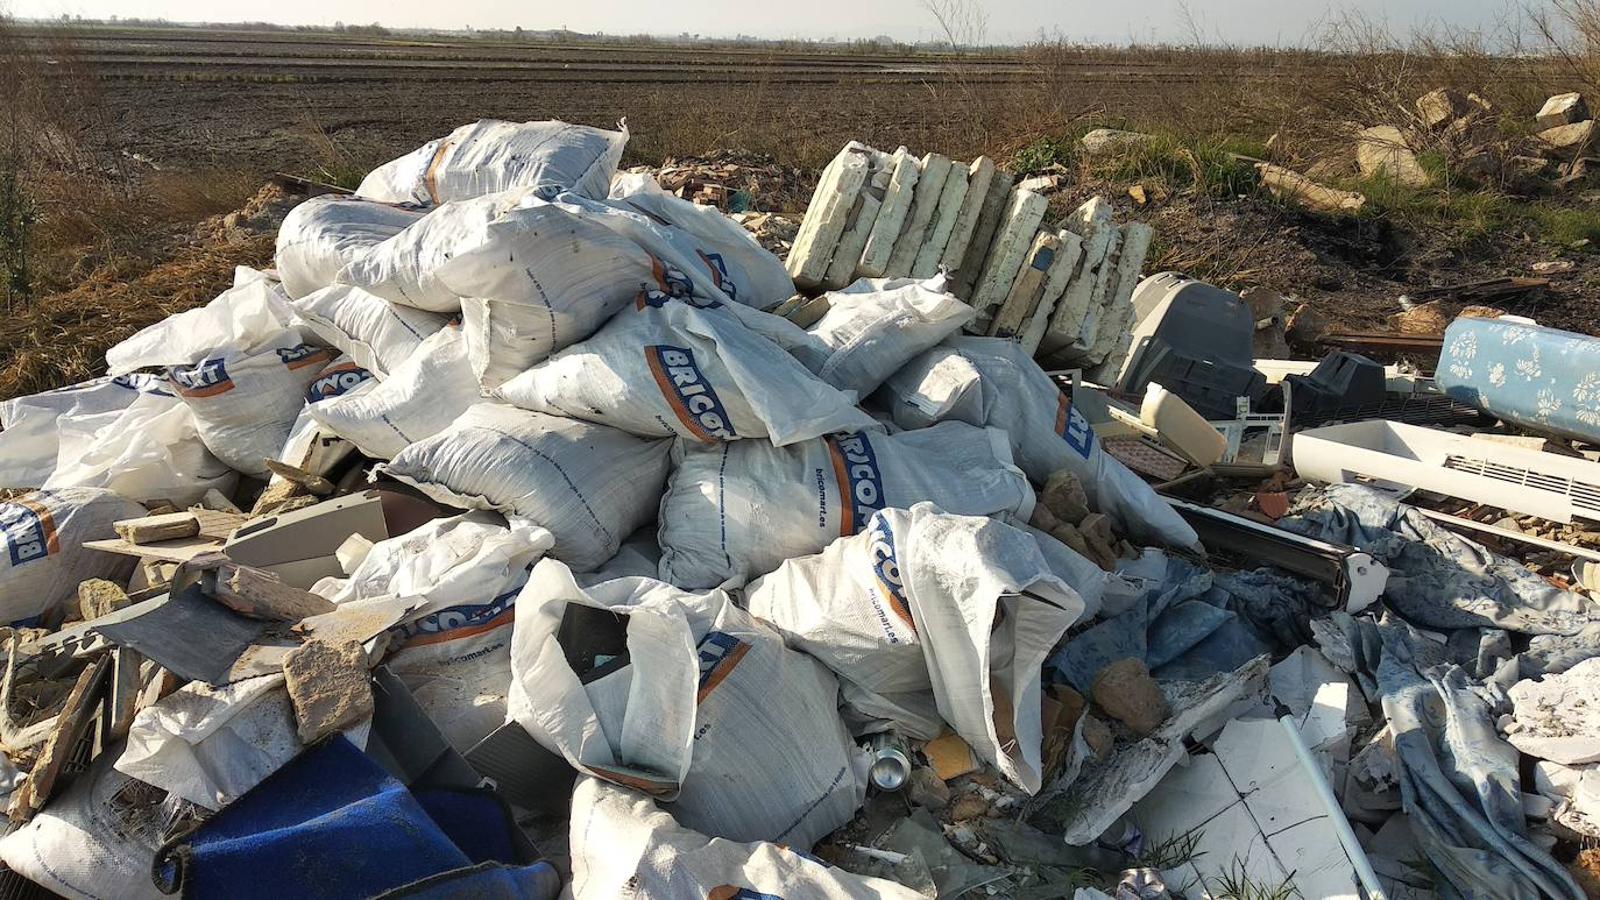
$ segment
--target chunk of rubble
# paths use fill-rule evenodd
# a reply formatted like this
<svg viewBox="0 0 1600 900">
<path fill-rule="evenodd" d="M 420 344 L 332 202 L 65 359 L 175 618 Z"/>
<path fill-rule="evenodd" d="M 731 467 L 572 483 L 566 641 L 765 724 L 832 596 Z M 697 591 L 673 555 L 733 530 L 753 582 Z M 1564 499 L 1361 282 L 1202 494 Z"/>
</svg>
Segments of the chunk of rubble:
<svg viewBox="0 0 1600 900">
<path fill-rule="evenodd" d="M 1335 214 L 1352 214 L 1360 212 L 1368 201 L 1364 195 L 1328 187 L 1294 171 L 1269 163 L 1258 163 L 1256 167 L 1262 184 L 1274 197 L 1320 212 Z"/>
<path fill-rule="evenodd" d="M 1410 187 L 1425 187 L 1430 181 L 1430 176 L 1423 168 L 1404 133 L 1398 128 L 1391 126 L 1377 126 L 1362 130 L 1357 136 L 1356 149 L 1358 168 L 1364 176 L 1373 177 L 1383 174 L 1400 184 Z"/>
<path fill-rule="evenodd" d="M 1511 721 L 1506 729 L 1508 741 L 1520 751 L 1530 756 L 1566 765 L 1575 765 L 1600 762 L 1600 657 L 1581 662 L 1564 673 L 1518 682 L 1507 692 L 1512 706 Z"/>
<path fill-rule="evenodd" d="M 1234 709 L 1252 707 L 1265 697 L 1269 658 L 1261 656 L 1237 670 L 1196 683 L 1171 682 L 1162 689 L 1174 714 L 1150 736 L 1116 750 L 1108 762 L 1084 765 L 1070 785 L 1044 805 L 1042 816 L 1055 821 L 1068 845 L 1083 845 L 1093 842 L 1161 782 L 1165 775 L 1187 755 L 1185 740 L 1192 735 L 1207 735 L 1225 724 Z"/>
<path fill-rule="evenodd" d="M 1535 117 L 1536 126 L 1542 131 L 1582 122 L 1591 118 L 1589 109 L 1583 96 L 1575 91 L 1552 96 L 1544 104 Z"/>
<path fill-rule="evenodd" d="M 1086 153 L 1092 157 L 1103 157 L 1145 148 L 1155 143 L 1158 138 L 1149 134 L 1105 128 L 1101 128 L 1090 131 L 1079 141 Z"/>
<path fill-rule="evenodd" d="M 303 743 L 309 744 L 356 724 L 373 714 L 373 699 L 366 653 L 359 642 L 349 641 L 337 645 L 313 638 L 285 658 L 283 669 L 296 720 L 298 735 Z"/>
</svg>

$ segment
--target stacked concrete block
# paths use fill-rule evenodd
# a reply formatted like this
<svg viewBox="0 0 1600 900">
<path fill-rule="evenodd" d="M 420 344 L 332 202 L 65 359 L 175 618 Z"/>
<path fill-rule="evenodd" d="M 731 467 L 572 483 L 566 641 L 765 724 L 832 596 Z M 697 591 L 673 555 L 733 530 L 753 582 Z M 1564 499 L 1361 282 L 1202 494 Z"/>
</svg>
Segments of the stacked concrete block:
<svg viewBox="0 0 1600 900">
<path fill-rule="evenodd" d="M 1134 316 L 1130 298 L 1149 249 L 1152 233 L 1146 225 L 1117 226 L 1109 201 L 1096 197 L 1072 213 L 1061 228 L 1042 226 L 1049 207 L 1044 196 L 1016 186 L 1016 179 L 983 156 L 968 165 L 933 152 L 918 159 L 903 147 L 889 155 L 852 141 L 825 170 L 788 263 L 791 274 L 802 291 L 837 290 L 862 277 L 931 277 L 944 272 L 947 290 L 968 302 L 976 312 L 967 332 L 1013 339 L 1047 363 L 1087 368 L 1121 363 Z"/>
<path fill-rule="evenodd" d="M 952 290 L 959 297 L 970 297 L 982 274 L 989 249 L 1006 209 L 1016 177 L 1003 171 L 996 171 L 990 181 L 987 193 L 980 207 L 977 222 L 959 268 L 954 272 Z"/>
<path fill-rule="evenodd" d="M 850 219 L 878 152 L 852 141 L 823 171 L 811 204 L 797 234 L 787 262 L 787 268 L 797 287 L 803 289 L 819 287 L 828 273 L 834 252 L 850 223 Z"/>
<path fill-rule="evenodd" d="M 978 313 L 967 330 L 977 333 L 987 333 L 998 305 L 1004 301 L 1020 269 L 1047 210 L 1048 204 L 1044 197 L 1030 191 L 1017 190 L 1012 192 L 989 250 L 982 274 L 968 302 Z"/>
</svg>

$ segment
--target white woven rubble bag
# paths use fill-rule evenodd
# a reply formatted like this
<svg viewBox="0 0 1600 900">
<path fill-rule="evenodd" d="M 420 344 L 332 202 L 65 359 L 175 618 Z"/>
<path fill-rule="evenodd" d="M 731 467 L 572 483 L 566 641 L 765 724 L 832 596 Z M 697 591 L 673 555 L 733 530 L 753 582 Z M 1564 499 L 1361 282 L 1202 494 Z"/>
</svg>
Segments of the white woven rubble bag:
<svg viewBox="0 0 1600 900">
<path fill-rule="evenodd" d="M 921 900 L 922 895 L 895 882 L 853 874 L 788 846 L 767 842 L 740 842 L 709 836 L 683 826 L 646 796 L 595 778 L 583 777 L 574 791 L 570 835 L 572 878 L 570 887 L 574 900 L 612 900 L 623 897 L 652 898 L 716 898 L 720 900 L 773 897 L 789 900 Z"/>
<path fill-rule="evenodd" d="M 220 809 L 245 794 L 305 750 L 297 730 L 295 713 L 281 673 L 273 673 L 215 686 L 194 680 L 136 713 L 124 749 L 115 764 L 116 770 L 211 811 Z M 371 727 L 368 718 L 342 731 L 357 747 L 364 747 Z"/>
<path fill-rule="evenodd" d="M 235 284 L 204 306 L 172 315 L 139 331 L 106 351 L 108 374 L 121 375 L 143 368 L 196 363 L 224 349 L 246 352 L 280 341 L 283 332 L 293 324 L 294 313 L 278 282 L 265 273 L 239 266 L 235 271 Z"/>
<path fill-rule="evenodd" d="M 629 137 L 625 122 L 613 131 L 555 121 L 513 122 L 486 118 L 459 128 L 371 171 L 356 189 L 356 197 L 390 203 L 441 204 L 514 188 L 568 190 L 594 198 L 604 198 Z"/>
<path fill-rule="evenodd" d="M 169 405 L 180 406 L 165 376 L 141 373 L 119 376 L 105 376 L 69 386 L 0 401 L 0 474 L 0 488 L 32 488 L 42 486 L 56 470 L 62 430 L 83 419 L 124 410 L 146 393 L 166 398 Z"/>
<path fill-rule="evenodd" d="M 1036 483 L 1042 484 L 1055 472 L 1066 469 L 1078 477 L 1094 509 L 1111 517 L 1120 532 L 1168 546 L 1198 548 L 1198 535 L 1150 486 L 1103 449 L 1086 419 L 1073 406 L 1070 397 L 1014 342 L 1006 339 L 958 336 L 918 357 L 888 380 L 881 395 L 898 425 L 914 428 L 951 420 L 1004 429 L 1012 438 L 1016 461 Z"/>
<path fill-rule="evenodd" d="M 377 459 L 393 459 L 405 446 L 441 432 L 480 399 L 480 391 L 468 361 L 466 341 L 459 326 L 448 326 L 425 340 L 413 354 L 388 377 L 366 389 L 311 404 L 305 411 L 319 426 L 353 444 L 360 452 Z"/>
<path fill-rule="evenodd" d="M 873 427 L 874 421 L 855 406 L 855 397 L 822 382 L 778 345 L 747 327 L 721 303 L 705 308 L 692 299 L 668 299 L 660 303 L 640 303 L 617 314 L 594 335 L 563 350 L 494 390 L 498 398 L 522 408 L 610 425 L 643 437 L 678 437 L 705 444 L 745 438 L 768 438 L 779 447 L 831 433 Z"/>
<path fill-rule="evenodd" d="M 225 351 L 194 364 L 169 367 L 167 371 L 177 393 L 193 413 L 201 441 L 219 460 L 243 474 L 264 478 L 270 474 L 264 462 L 282 449 L 304 404 L 309 386 L 338 354 L 333 349 L 304 342 L 298 329 L 287 329 L 279 340 L 248 354 Z"/>
<path fill-rule="evenodd" d="M 702 265 L 694 266 L 695 259 L 683 259 L 679 265 L 689 271 L 703 269 L 717 291 L 732 301 L 758 309 L 767 309 L 793 296 L 796 290 L 781 260 L 760 245 L 749 231 L 716 208 L 695 203 L 668 193 L 648 174 L 620 174 L 613 180 L 607 205 L 638 214 L 668 227 L 673 233 L 669 239 L 672 246 L 692 253 Z M 663 251 L 647 240 L 644 244 L 659 256 Z"/>
<path fill-rule="evenodd" d="M 283 447 L 276 456 L 277 460 L 316 475 L 326 475 L 355 448 L 350 442 L 341 438 L 320 424 L 311 413 L 317 405 L 348 396 L 359 396 L 376 388 L 378 382 L 370 371 L 356 364 L 349 356 L 341 354 L 324 367 L 308 387 L 305 405 L 298 414 Z M 271 481 L 275 483 L 283 476 L 273 474 Z"/>
<path fill-rule="evenodd" d="M 960 330 L 975 314 L 970 306 L 945 290 L 943 274 L 927 280 L 908 279 L 861 279 L 845 289 L 824 295 L 830 304 L 824 316 L 808 329 L 828 346 L 830 355 L 817 374 L 842 390 L 853 390 L 864 399 L 912 358 Z"/>
<path fill-rule="evenodd" d="M 140 331 L 106 351 L 109 372 L 117 376 L 143 367 L 164 366 L 176 393 L 193 412 L 200 438 L 215 457 L 239 472 L 262 478 L 268 474 L 263 461 L 280 451 L 302 406 L 308 385 L 336 354 L 311 342 L 293 322 L 294 312 L 276 280 L 242 267 L 236 271 L 235 285 L 205 306 L 174 315 Z"/>
<path fill-rule="evenodd" d="M 460 252 L 485 245 L 488 226 L 505 212 L 529 200 L 529 191 L 510 190 L 447 203 L 431 210 L 398 233 L 354 256 L 339 272 L 336 282 L 355 286 L 398 304 L 432 312 L 455 314 L 461 311 L 461 298 L 438 280 L 438 269 Z"/>
<path fill-rule="evenodd" d="M 777 631 L 742 611 L 720 590 L 696 595 L 649 578 L 621 578 L 582 588 L 567 567 L 549 559 L 538 563 L 517 602 L 510 715 L 541 743 L 587 773 L 640 790 L 669 803 L 673 814 L 687 826 L 734 840 L 773 840 L 804 848 L 849 820 L 864 799 L 868 759 L 850 740 L 837 711 L 837 680 L 819 662 L 786 647 Z M 608 610 L 626 618 L 627 664 L 595 679 L 573 671 L 556 636 L 570 603 Z"/>
<path fill-rule="evenodd" d="M 59 420 L 59 435 L 62 448 L 55 471 L 40 486 L 51 490 L 78 487 L 107 489 L 140 503 L 171 503 L 182 507 L 197 503 L 211 489 L 230 495 L 238 482 L 238 473 L 213 455 L 203 441 L 193 411 L 177 397 L 158 392 L 144 392 L 123 409 Z"/>
<path fill-rule="evenodd" d="M 447 316 L 394 303 L 350 285 L 334 285 L 314 292 L 294 302 L 293 306 L 300 320 L 322 343 L 335 347 L 381 379 L 386 378 L 406 361 L 426 339 L 444 328 L 449 320 Z"/>
<path fill-rule="evenodd" d="M 299 299 L 333 284 L 342 268 L 370 248 L 395 235 L 422 216 L 425 210 L 331 194 L 310 198 L 291 209 L 278 229 L 274 267 L 290 300 Z"/>
<path fill-rule="evenodd" d="M 347 578 L 323 578 L 311 590 L 339 604 L 392 596 L 408 598 L 418 603 L 404 621 L 388 630 L 389 650 L 383 664 L 402 680 L 451 745 L 464 753 L 506 721 L 507 699 L 512 675 L 510 651 L 515 600 L 533 564 L 554 544 L 554 537 L 544 529 L 521 520 L 507 521 L 494 512 L 476 511 L 432 521 L 408 533 L 375 543 Z"/>
<path fill-rule="evenodd" d="M 983 758 L 1025 791 L 1036 792 L 1041 785 L 1041 665 L 1065 631 L 1084 616 L 1088 605 L 1073 584 L 1060 578 L 1030 533 L 989 518 L 947 515 L 926 502 L 908 509 L 884 509 L 874 514 L 860 534 L 837 540 L 820 554 L 790 560 L 746 588 L 747 610 L 777 627 L 791 646 L 814 656 L 850 685 L 871 695 L 901 733 L 927 741 L 939 735 L 916 726 L 928 718 L 942 718 Z M 1104 573 L 1084 559 L 1077 578 L 1090 593 L 1103 588 Z M 893 715 L 904 704 L 910 715 Z"/>
<path fill-rule="evenodd" d="M 531 412 L 496 403 L 475 403 L 444 431 L 407 446 L 377 472 L 415 486 L 434 500 L 460 508 L 495 509 L 509 516 L 522 516 L 549 530 L 556 537 L 551 555 L 582 571 L 598 567 L 615 555 L 622 541 L 655 515 L 668 468 L 668 442 L 643 440 L 613 428 Z"/>
<path fill-rule="evenodd" d="M 167 823 L 159 791 L 111 768 L 117 753 L 107 751 L 93 761 L 88 770 L 78 775 L 39 813 L 0 840 L 0 859 L 8 868 L 59 896 L 77 900 L 163 900 L 166 896 L 157 889 L 151 877 L 151 860 L 164 840 Z"/>
<path fill-rule="evenodd" d="M 674 470 L 660 508 L 661 579 L 685 588 L 736 587 L 774 570 L 786 559 L 819 552 L 836 539 L 858 533 L 876 510 L 927 501 L 958 515 L 997 515 L 1026 522 L 1034 507 L 1034 494 L 1022 472 L 1013 465 L 1008 438 L 1003 432 L 952 422 L 925 429 L 889 434 L 875 430 L 833 435 L 780 448 L 763 441 L 737 441 L 709 447 L 681 442 L 674 447 Z"/>
<path fill-rule="evenodd" d="M 135 561 L 130 557 L 84 548 L 83 542 L 116 538 L 113 522 L 147 515 L 143 506 L 110 491 L 96 488 L 66 488 L 29 492 L 0 503 L 0 534 L 4 540 L 4 552 L 0 554 L 0 623 L 15 623 L 34 619 L 77 597 L 78 583 L 95 577 L 125 583 Z"/>
</svg>

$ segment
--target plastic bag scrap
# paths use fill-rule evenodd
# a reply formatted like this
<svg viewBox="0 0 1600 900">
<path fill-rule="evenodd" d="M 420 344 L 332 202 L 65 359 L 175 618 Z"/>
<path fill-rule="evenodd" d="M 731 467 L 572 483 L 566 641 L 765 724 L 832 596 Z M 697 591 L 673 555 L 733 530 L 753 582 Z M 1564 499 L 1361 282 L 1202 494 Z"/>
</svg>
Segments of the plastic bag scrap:
<svg viewBox="0 0 1600 900">
<path fill-rule="evenodd" d="M 1002 432 L 949 421 L 927 429 L 890 434 L 870 430 L 834 435 L 781 448 L 762 441 L 736 441 L 708 447 L 681 442 L 672 449 L 676 465 L 660 508 L 661 578 L 687 588 L 742 585 L 749 579 L 773 571 L 786 559 L 820 552 L 835 539 L 858 533 L 877 509 L 907 507 L 926 500 L 955 515 L 995 515 L 1026 521 L 1034 507 L 1034 494 L 1023 473 L 1012 464 L 1009 442 Z"/>
<path fill-rule="evenodd" d="M 56 469 L 41 486 L 52 490 L 79 487 L 103 488 L 140 502 L 168 502 L 186 506 L 198 502 L 210 488 L 230 494 L 238 481 L 238 473 L 211 454 L 202 440 L 193 411 L 178 398 L 147 391 L 122 410 L 58 420 L 61 444 L 66 451 L 59 455 Z"/>
<path fill-rule="evenodd" d="M 393 459 L 405 446 L 442 431 L 480 399 L 480 391 L 468 361 L 466 340 L 459 327 L 449 326 L 425 340 L 412 355 L 386 378 L 365 390 L 310 405 L 305 412 L 324 429 L 352 443 L 366 455 L 379 459 Z"/>
<path fill-rule="evenodd" d="M 844 390 L 855 390 L 861 398 L 869 395 L 913 358 L 957 332 L 976 315 L 972 308 L 946 290 L 943 274 L 927 280 L 906 279 L 861 279 L 845 289 L 824 295 L 830 304 L 824 316 L 807 330 L 821 338 L 831 351 L 828 360 L 817 373 L 825 380 Z"/>
<path fill-rule="evenodd" d="M 125 749 L 115 763 L 116 770 L 207 809 L 217 810 L 237 799 L 303 751 L 294 713 L 282 673 L 254 677 L 216 688 L 201 682 L 191 682 L 135 715 Z M 343 732 L 360 747 L 365 745 L 371 722 L 367 720 Z"/>
<path fill-rule="evenodd" d="M 125 583 L 136 561 L 129 557 L 83 548 L 83 542 L 116 538 L 113 522 L 147 515 L 144 507 L 111 491 L 91 487 L 33 491 L 0 503 L 0 535 L 4 540 L 4 553 L 0 555 L 0 623 L 33 622 L 76 596 L 79 582 L 95 577 Z"/>
<path fill-rule="evenodd" d="M 1064 468 L 1078 477 L 1095 509 L 1111 517 L 1123 532 L 1173 547 L 1198 548 L 1200 540 L 1192 528 L 1145 482 L 1102 449 L 1086 419 L 1072 405 L 1071 397 L 1060 389 L 1017 343 L 1006 339 L 957 336 L 920 356 L 889 378 L 881 395 L 898 425 L 917 429 L 935 422 L 953 420 L 1002 429 L 1010 435 L 1018 465 L 1039 485 Z"/>
<path fill-rule="evenodd" d="M 696 253 L 703 256 L 709 274 L 714 276 L 717 290 L 737 303 L 759 309 L 768 309 L 794 295 L 794 286 L 781 260 L 761 246 L 752 233 L 719 210 L 677 197 L 664 190 L 652 176 L 644 174 L 619 174 L 612 182 L 607 203 L 658 221 L 690 237 L 697 246 Z"/>
<path fill-rule="evenodd" d="M 156 889 L 151 877 L 151 862 L 169 827 L 161 791 L 112 769 L 121 748 L 113 747 L 102 753 L 34 818 L 0 839 L 0 859 L 9 869 L 60 896 L 82 900 L 162 900 L 165 896 Z"/>
<path fill-rule="evenodd" d="M 1383 598 L 1405 619 L 1421 627 L 1441 629 L 1493 627 L 1529 634 L 1571 635 L 1600 623 L 1600 609 L 1581 595 L 1557 588 L 1525 567 L 1441 526 L 1416 510 L 1365 486 L 1341 484 L 1303 492 L 1279 527 L 1317 539 L 1354 546 L 1370 553 L 1392 571 Z"/>
<path fill-rule="evenodd" d="M 708 897 L 733 899 L 738 898 L 781 897 L 787 900 L 920 900 L 922 895 L 894 882 L 852 874 L 787 846 L 763 842 L 742 843 L 706 836 L 683 826 L 644 795 L 592 778 L 581 778 L 574 794 L 571 824 L 572 877 L 571 888 L 575 900 L 607 900 L 630 895 L 646 898 Z"/>
<path fill-rule="evenodd" d="M 444 328 L 449 320 L 444 315 L 395 304 L 353 286 L 333 285 L 307 295 L 293 304 L 298 317 L 322 342 L 337 348 L 349 356 L 360 366 L 384 378 L 405 362 L 428 337 Z"/>
<path fill-rule="evenodd" d="M 671 801 L 673 815 L 687 826 L 733 840 L 771 840 L 805 848 L 850 819 L 865 797 L 868 756 L 851 742 L 837 711 L 837 680 L 816 660 L 787 648 L 775 629 L 739 609 L 721 591 L 695 595 L 646 578 L 620 578 L 582 589 L 566 567 L 548 559 L 537 566 L 517 602 L 510 715 L 544 745 L 584 771 Z M 556 635 L 571 605 L 606 610 L 626 618 L 626 654 L 589 672 L 577 672 Z"/>
<path fill-rule="evenodd" d="M 1082 616 L 1087 606 L 1076 589 L 1056 575 L 1031 534 L 988 518 L 947 515 L 925 502 L 906 510 L 878 510 L 860 534 L 837 540 L 820 554 L 786 561 L 777 571 L 750 584 L 745 594 L 748 611 L 776 626 L 792 646 L 821 660 L 849 686 L 877 695 L 891 709 L 899 703 L 932 706 L 981 757 L 1030 794 L 1041 788 L 1040 666 L 1064 632 Z M 1079 568 L 1086 591 L 1103 588 L 1105 574 L 1086 559 Z M 939 732 L 916 734 L 914 726 L 912 722 L 895 721 L 901 732 L 926 741 Z"/>
<path fill-rule="evenodd" d="M 344 397 L 358 397 L 374 389 L 379 384 L 370 371 L 358 365 L 348 356 L 340 355 L 330 362 L 313 380 L 306 393 L 306 404 L 297 416 L 282 449 L 277 455 L 278 460 L 316 475 L 325 475 L 354 449 L 353 445 L 319 423 L 311 412 L 317 405 Z"/>
<path fill-rule="evenodd" d="M 702 309 L 694 299 L 666 300 L 660 303 L 643 303 L 619 313 L 596 333 L 498 387 L 495 396 L 522 408 L 606 424 L 643 437 L 680 437 L 708 445 L 740 438 L 767 438 L 781 447 L 830 433 L 873 427 L 873 420 L 855 407 L 856 396 L 837 390 L 814 376 L 794 357 L 729 314 L 724 303 Z"/>
<path fill-rule="evenodd" d="M 617 429 L 525 411 L 501 404 L 482 403 L 472 406 L 446 430 L 408 446 L 376 472 L 416 486 L 434 500 L 461 508 L 496 509 L 508 515 L 523 516 L 548 529 L 556 538 L 551 554 L 581 570 L 597 567 L 615 555 L 623 539 L 654 516 L 668 471 L 668 442 L 642 440 Z"/>
<path fill-rule="evenodd" d="M 492 119 L 483 119 L 457 129 L 371 171 L 356 189 L 356 197 L 388 203 L 441 204 L 514 188 L 569 190 L 585 196 L 599 198 L 606 194 L 629 137 L 625 121 L 616 132 L 551 120 L 519 123 Z"/>
<path fill-rule="evenodd" d="M 52 390 L 0 401 L 0 473 L 0 488 L 34 488 L 42 486 L 57 468 L 62 428 L 80 419 L 122 411 L 146 393 L 169 397 L 171 405 L 179 405 L 166 378 L 160 375 L 136 373 L 122 376 L 107 376 Z"/>
<path fill-rule="evenodd" d="M 324 195 L 307 199 L 290 210 L 278 229 L 274 267 L 290 300 L 299 299 L 334 283 L 341 269 L 370 248 L 395 235 L 422 216 L 424 210 L 338 195 Z"/>
<path fill-rule="evenodd" d="M 433 520 L 406 534 L 376 543 L 347 579 L 323 578 L 311 590 L 339 604 L 389 596 L 421 599 L 421 605 L 400 624 L 388 630 L 390 654 L 384 664 L 401 679 L 453 747 L 464 753 L 506 721 L 507 697 L 512 676 L 510 650 L 515 599 L 532 566 L 555 542 L 550 532 L 522 521 L 507 523 L 495 513 L 476 511 L 459 516 Z"/>
</svg>

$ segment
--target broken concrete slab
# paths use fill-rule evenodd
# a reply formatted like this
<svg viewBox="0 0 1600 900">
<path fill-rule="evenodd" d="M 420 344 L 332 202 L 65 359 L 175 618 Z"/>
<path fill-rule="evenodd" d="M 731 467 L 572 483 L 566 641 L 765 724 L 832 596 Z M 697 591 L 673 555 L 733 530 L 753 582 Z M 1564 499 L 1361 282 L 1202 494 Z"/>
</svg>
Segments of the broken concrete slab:
<svg viewBox="0 0 1600 900">
<path fill-rule="evenodd" d="M 1026 353 L 1031 356 L 1036 353 L 1048 328 L 1053 315 L 1081 261 L 1083 254 L 1083 240 L 1079 235 L 1062 228 L 1056 235 L 1060 245 L 1046 275 L 1046 279 L 1040 293 L 1040 300 L 1017 338 Z"/>
<path fill-rule="evenodd" d="M 1512 707 L 1511 722 L 1505 729 L 1508 742 L 1526 755 L 1565 765 L 1580 765 L 1600 761 L 1600 657 L 1582 662 L 1563 673 L 1547 675 L 1538 680 L 1528 679 L 1513 685 L 1508 692 Z"/>
<path fill-rule="evenodd" d="M 1009 173 L 997 170 L 991 181 L 972 236 L 959 268 L 955 271 L 951 291 L 963 299 L 970 299 L 980 280 L 991 248 L 1004 216 L 1016 178 Z"/>
<path fill-rule="evenodd" d="M 896 241 L 885 274 L 894 277 L 909 275 L 918 254 L 927 240 L 953 164 L 949 158 L 937 153 L 929 153 L 922 158 L 920 175 L 911 207 L 901 232 Z"/>
<path fill-rule="evenodd" d="M 1046 199 L 1033 192 L 1017 190 L 1013 193 L 1005 209 L 981 277 L 970 301 L 977 314 L 968 328 L 969 333 L 983 334 L 991 323 L 999 304 L 1003 301 L 1023 263 L 1048 207 Z"/>
<path fill-rule="evenodd" d="M 1041 354 L 1049 355 L 1072 345 L 1083 332 L 1085 320 L 1089 315 L 1098 272 L 1104 265 L 1115 229 L 1112 219 L 1112 206 L 1103 198 L 1096 196 L 1075 210 L 1065 223 L 1067 230 L 1079 235 L 1082 245 L 1080 261 L 1053 313 L 1038 346 Z"/>
<path fill-rule="evenodd" d="M 995 163 L 986 155 L 974 160 L 968 170 L 967 187 L 963 202 L 937 267 L 953 274 L 959 269 L 976 232 L 997 171 Z"/>
<path fill-rule="evenodd" d="M 1539 130 L 1544 131 L 1582 122 L 1591 118 L 1589 108 L 1581 93 L 1571 92 L 1549 97 L 1534 118 Z"/>
<path fill-rule="evenodd" d="M 881 209 L 881 201 L 863 191 L 852 214 L 852 222 L 841 237 L 821 284 L 824 290 L 837 290 L 847 286 L 853 281 L 871 232 Z"/>
<path fill-rule="evenodd" d="M 1546 155 L 1569 159 L 1582 156 L 1594 145 L 1596 124 L 1592 119 L 1555 127 L 1539 132 L 1535 137 L 1540 148 Z"/>
<path fill-rule="evenodd" d="M 216 600 L 235 612 L 253 619 L 293 623 L 309 617 L 333 611 L 336 607 L 332 602 L 318 595 L 286 585 L 273 574 L 249 566 L 225 565 L 212 571 L 206 582 L 209 593 Z"/>
<path fill-rule="evenodd" d="M 890 259 L 911 207 L 921 172 L 920 162 L 901 147 L 893 157 L 891 176 L 859 261 L 857 272 L 864 277 L 882 277 L 886 274 Z"/>
<path fill-rule="evenodd" d="M 989 331 L 992 337 L 1015 338 L 1032 318 L 1043 295 L 1044 284 L 1060 250 L 1060 238 L 1048 231 L 1041 231 L 1035 238 L 1022 267 L 1015 278 L 1008 294 L 995 315 Z"/>
<path fill-rule="evenodd" d="M 958 163 L 953 163 L 950 168 L 936 208 L 935 214 L 923 244 L 917 252 L 910 271 L 912 277 L 925 279 L 937 273 L 959 216 L 965 210 L 965 199 L 969 189 L 967 168 Z"/>
<path fill-rule="evenodd" d="M 1118 749 L 1106 763 L 1086 763 L 1071 784 L 1045 804 L 1044 815 L 1059 818 L 1060 829 L 1067 844 L 1082 845 L 1095 841 L 1138 801 L 1152 791 L 1178 762 L 1187 756 L 1184 740 L 1193 733 L 1202 736 L 1217 728 L 1236 706 L 1253 706 L 1265 697 L 1268 657 L 1262 656 L 1233 672 L 1215 676 L 1201 683 L 1173 682 L 1162 687 L 1169 706 L 1175 712 L 1151 736 Z"/>
<path fill-rule="evenodd" d="M 834 251 L 849 222 L 849 216 L 868 176 L 874 151 L 856 142 L 850 142 L 824 169 L 788 258 L 787 269 L 798 287 L 807 288 L 816 287 L 826 274 Z"/>
<path fill-rule="evenodd" d="M 286 683 L 295 714 L 298 734 L 303 743 L 309 744 L 370 718 L 373 712 L 373 701 L 367 655 L 359 642 L 349 641 L 337 645 L 314 639 L 287 655 L 283 667 Z"/>
<path fill-rule="evenodd" d="M 1415 105 L 1424 126 L 1430 129 L 1439 129 L 1456 121 L 1482 112 L 1482 107 L 1460 92 L 1448 87 L 1436 89 L 1418 98 Z"/>
<path fill-rule="evenodd" d="M 1370 178 L 1385 175 L 1400 184 L 1411 187 L 1425 187 L 1430 180 L 1403 132 L 1398 128 L 1391 126 L 1376 126 L 1359 131 L 1356 140 L 1356 153 L 1358 168 L 1363 175 Z"/>
<path fill-rule="evenodd" d="M 1274 197 L 1315 211 L 1333 214 L 1355 214 L 1365 206 L 1366 197 L 1358 193 L 1343 191 L 1323 185 L 1297 172 L 1269 163 L 1257 163 L 1256 167 L 1261 183 Z"/>
<path fill-rule="evenodd" d="M 1116 265 L 1107 288 L 1107 294 L 1104 302 L 1110 319 L 1102 324 L 1099 335 L 1087 358 L 1090 364 L 1099 364 L 1120 346 L 1131 345 L 1131 331 L 1136 314 L 1132 304 L 1132 294 L 1138 284 L 1154 235 L 1154 229 L 1143 223 L 1128 223 L 1122 227 L 1120 245 Z"/>
</svg>

